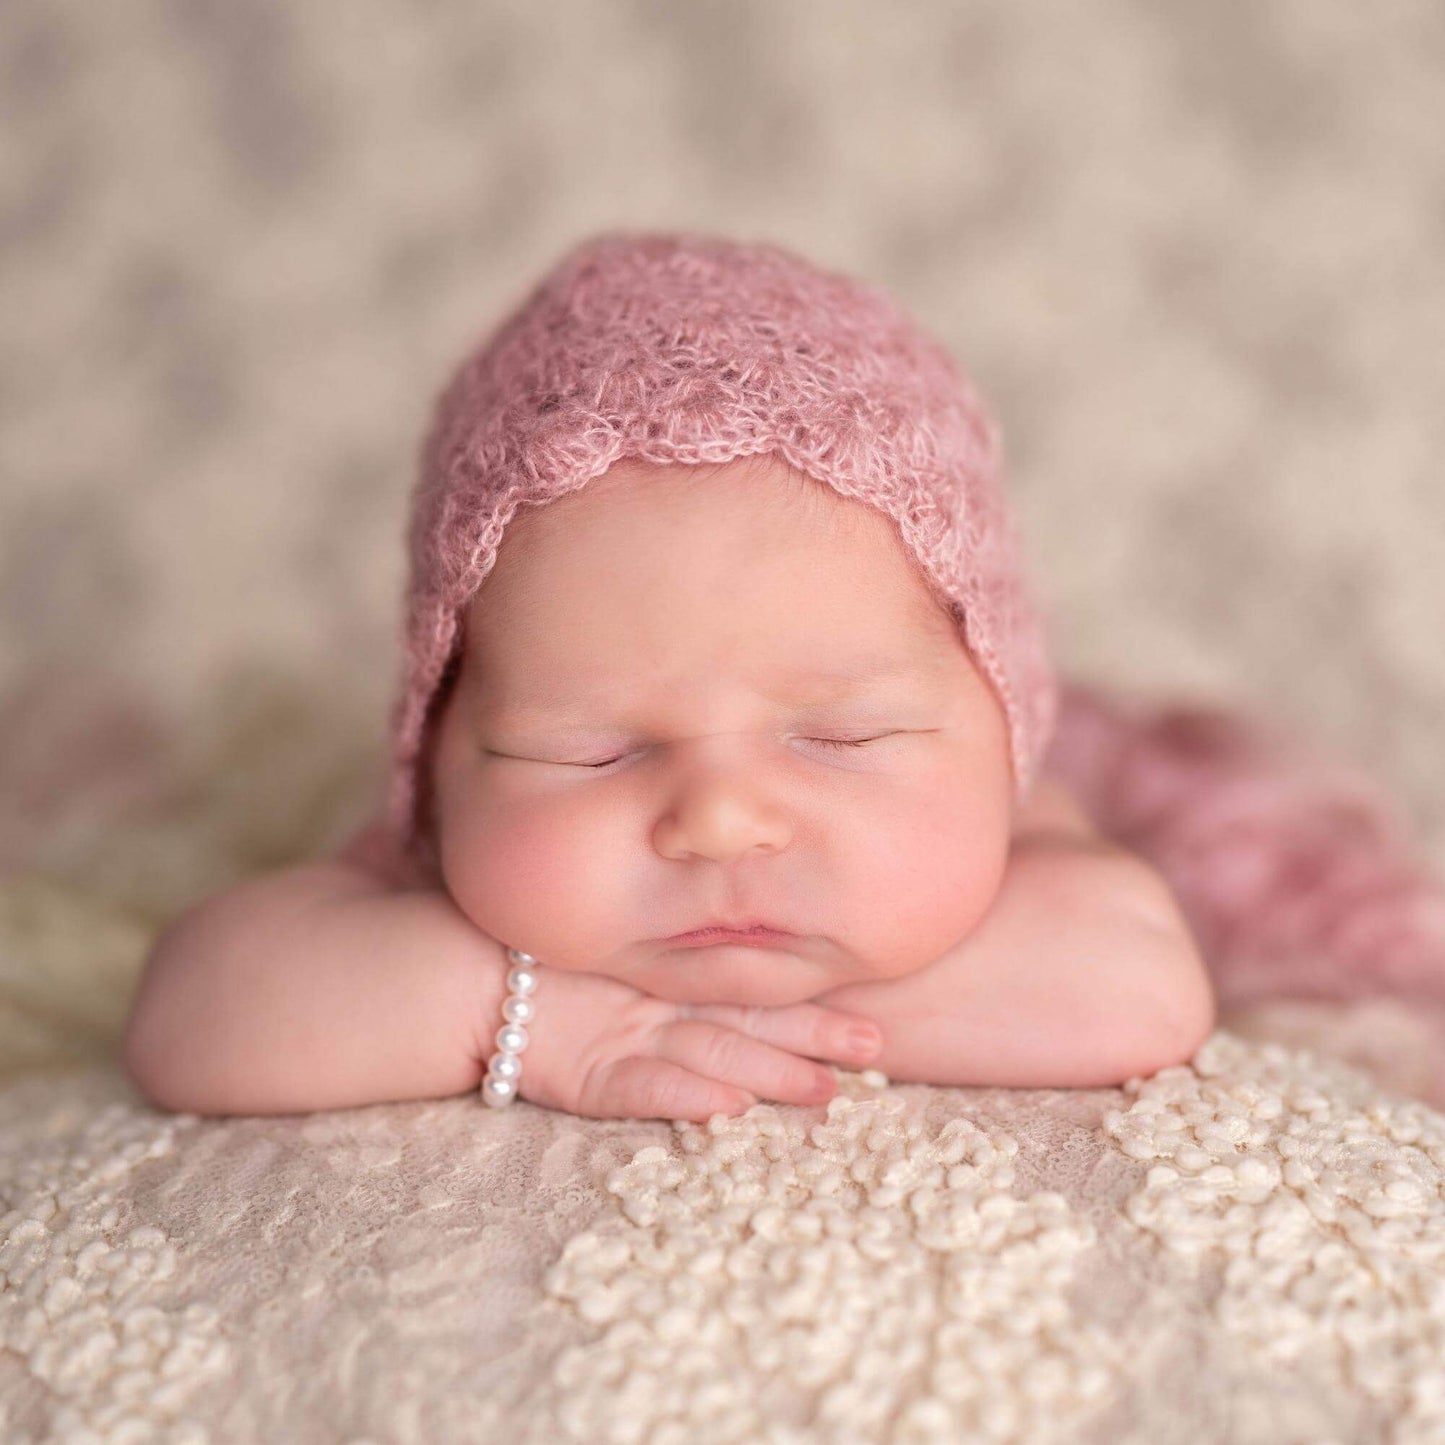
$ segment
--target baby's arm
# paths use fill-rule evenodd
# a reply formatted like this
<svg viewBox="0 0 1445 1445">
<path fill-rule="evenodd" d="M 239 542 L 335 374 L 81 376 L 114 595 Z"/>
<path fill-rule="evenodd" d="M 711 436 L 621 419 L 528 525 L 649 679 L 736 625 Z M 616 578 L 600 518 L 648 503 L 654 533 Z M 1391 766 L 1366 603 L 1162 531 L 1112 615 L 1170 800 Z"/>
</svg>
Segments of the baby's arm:
<svg viewBox="0 0 1445 1445">
<path fill-rule="evenodd" d="M 146 963 L 124 1036 L 124 1069 L 147 1098 L 161 1107 L 195 1113 L 285 1113 L 453 1095 L 478 1088 L 486 1069 L 485 1047 L 501 1015 L 508 965 L 502 946 L 472 925 L 443 891 L 399 888 L 357 860 L 354 853 L 260 876 L 203 900 L 165 929 Z"/>
<path fill-rule="evenodd" d="M 1016 832 L 1004 878 L 992 908 L 971 934 L 930 967 L 900 979 L 842 986 L 814 1001 L 869 1016 L 883 1029 L 883 1050 L 871 1065 L 897 1081 L 1016 1087 L 1102 1087 L 1188 1060 L 1215 1028 L 1215 1001 L 1205 966 L 1167 882 L 1145 861 L 1099 837 L 1063 788 L 1040 784 L 1036 801 Z"/>
<path fill-rule="evenodd" d="M 373 825 L 336 858 L 264 875 L 203 901 L 165 930 L 147 962 L 123 1042 L 125 1069 L 146 1097 L 162 1108 L 206 1114 L 290 1113 L 459 1094 L 477 1089 L 495 1045 L 510 964 L 501 944 L 473 925 L 443 889 L 412 876 Z M 705 1120 L 763 1097 L 800 1104 L 824 1102 L 836 1089 L 835 1076 L 812 1060 L 831 1060 L 856 1068 L 872 1059 L 876 1044 L 860 1052 L 850 1037 L 860 1018 L 811 1003 L 765 1008 L 687 1006 L 654 998 L 617 979 L 543 967 L 537 1027 L 530 1029 L 520 1092 L 533 1103 L 590 1116 Z"/>
</svg>

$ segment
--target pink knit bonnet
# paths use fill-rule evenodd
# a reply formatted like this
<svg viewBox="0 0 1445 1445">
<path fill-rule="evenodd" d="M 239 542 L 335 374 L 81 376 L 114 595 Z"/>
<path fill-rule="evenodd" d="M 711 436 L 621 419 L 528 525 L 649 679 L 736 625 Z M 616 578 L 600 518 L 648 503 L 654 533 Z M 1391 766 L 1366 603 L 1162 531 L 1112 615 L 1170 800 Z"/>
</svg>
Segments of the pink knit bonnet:
<svg viewBox="0 0 1445 1445">
<path fill-rule="evenodd" d="M 421 454 L 409 531 L 410 564 L 400 685 L 393 709 L 388 821 L 403 851 L 430 871 L 436 867 L 427 775 L 434 722 L 459 665 L 464 612 L 494 563 L 506 527 L 520 506 L 544 504 L 586 485 L 622 458 L 695 466 L 771 451 L 810 477 L 889 515 L 1002 703 L 1010 735 L 1016 798 L 1028 794 L 1054 728 L 1059 698 L 1041 619 L 1028 593 L 1013 516 L 1001 488 L 999 432 L 972 385 L 945 351 L 880 290 L 844 275 L 822 270 L 780 246 L 696 234 L 611 232 L 576 244 L 462 363 L 441 394 Z"/>
</svg>

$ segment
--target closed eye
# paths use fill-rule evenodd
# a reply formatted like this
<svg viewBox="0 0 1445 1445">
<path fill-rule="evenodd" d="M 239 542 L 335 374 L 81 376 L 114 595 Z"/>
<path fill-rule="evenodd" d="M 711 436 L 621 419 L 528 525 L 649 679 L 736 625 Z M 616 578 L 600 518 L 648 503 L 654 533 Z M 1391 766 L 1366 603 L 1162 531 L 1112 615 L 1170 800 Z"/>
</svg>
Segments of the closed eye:
<svg viewBox="0 0 1445 1445">
<path fill-rule="evenodd" d="M 855 740 L 850 740 L 818 738 L 808 740 L 828 747 L 843 748 L 857 748 L 893 735 L 892 733 L 886 733 L 873 737 Z"/>
<path fill-rule="evenodd" d="M 854 749 L 854 747 L 866 747 L 868 743 L 878 743 L 886 737 L 893 737 L 893 733 L 880 733 L 875 737 L 846 738 L 838 737 L 810 737 L 804 739 L 810 743 L 819 743 L 823 747 L 834 747 L 834 749 Z M 602 763 L 573 763 L 573 767 L 590 767 L 594 769 L 613 766 L 613 763 L 620 763 L 628 754 L 622 753 L 615 757 L 611 757 Z"/>
<path fill-rule="evenodd" d="M 892 732 L 856 740 L 821 738 L 812 738 L 804 740 L 834 749 L 858 749 L 868 744 L 896 735 Z M 629 754 L 624 754 L 608 759 L 591 763 L 564 763 L 559 765 L 576 767 L 593 770 L 599 770 L 610 767 L 624 759 Z"/>
</svg>

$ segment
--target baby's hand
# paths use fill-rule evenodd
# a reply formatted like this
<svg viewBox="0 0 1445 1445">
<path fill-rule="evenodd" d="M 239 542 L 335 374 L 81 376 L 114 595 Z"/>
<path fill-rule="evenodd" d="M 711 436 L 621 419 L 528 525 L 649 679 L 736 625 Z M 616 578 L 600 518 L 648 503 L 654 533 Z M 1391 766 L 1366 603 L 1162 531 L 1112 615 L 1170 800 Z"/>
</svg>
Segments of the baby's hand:
<svg viewBox="0 0 1445 1445">
<path fill-rule="evenodd" d="M 520 1096 L 541 1105 L 588 1117 L 705 1121 L 715 1113 L 740 1113 L 762 1098 L 803 1105 L 824 1103 L 835 1095 L 837 1084 L 833 1072 L 810 1060 L 829 1059 L 851 1068 L 864 1067 L 882 1048 L 879 1027 L 860 1015 L 810 1003 L 773 1007 L 679 1003 L 658 999 L 622 982 L 597 975 L 541 970 L 519 1085 Z M 873 1041 L 861 1049 L 848 1041 L 854 1028 L 867 1032 Z"/>
</svg>

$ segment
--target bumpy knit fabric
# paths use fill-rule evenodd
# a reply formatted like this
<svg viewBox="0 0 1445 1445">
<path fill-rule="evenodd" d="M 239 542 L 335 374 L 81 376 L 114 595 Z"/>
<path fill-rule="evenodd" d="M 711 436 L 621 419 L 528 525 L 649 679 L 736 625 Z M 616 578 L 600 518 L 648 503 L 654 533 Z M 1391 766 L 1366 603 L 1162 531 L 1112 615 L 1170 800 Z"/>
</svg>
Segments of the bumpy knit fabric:
<svg viewBox="0 0 1445 1445">
<path fill-rule="evenodd" d="M 971 382 L 948 355 L 881 290 L 819 268 L 781 247 L 692 234 L 618 233 L 596 236 L 571 250 L 459 368 L 439 399 L 414 491 L 403 673 L 394 710 L 389 816 L 403 850 L 428 868 L 435 863 L 425 776 L 435 717 L 460 653 L 462 614 L 493 566 L 506 527 L 520 506 L 543 504 L 575 491 L 624 458 L 694 466 L 771 452 L 814 479 L 891 517 L 936 596 L 955 619 L 965 646 L 999 697 L 1009 728 L 1016 795 L 1026 796 L 1054 726 L 1058 697 L 1039 614 L 1028 593 L 1015 526 L 1001 487 L 999 434 Z"/>
</svg>

